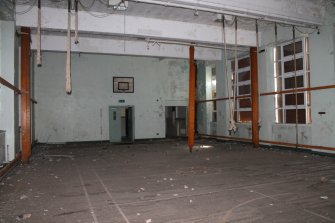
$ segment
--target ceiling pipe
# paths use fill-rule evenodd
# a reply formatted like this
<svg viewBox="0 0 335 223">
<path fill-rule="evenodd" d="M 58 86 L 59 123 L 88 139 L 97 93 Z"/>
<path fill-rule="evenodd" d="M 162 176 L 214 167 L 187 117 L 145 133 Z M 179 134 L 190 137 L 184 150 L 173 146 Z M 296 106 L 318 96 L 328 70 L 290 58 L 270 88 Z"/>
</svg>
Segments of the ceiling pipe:
<svg viewBox="0 0 335 223">
<path fill-rule="evenodd" d="M 151 39 L 151 38 L 147 40 L 149 43 L 155 43 L 170 44 L 181 45 L 188 46 L 192 46 L 204 48 L 217 49 L 223 50 L 225 48 L 221 46 L 216 46 L 204 44 L 192 43 L 185 42 L 179 41 L 175 41 L 159 40 Z M 237 51 L 242 52 L 249 52 L 249 48 L 247 49 L 237 49 Z M 227 47 L 226 49 L 231 51 L 235 51 L 235 48 L 233 48 Z"/>
<path fill-rule="evenodd" d="M 187 46 L 194 46 L 204 48 L 216 49 L 223 50 L 224 48 L 223 43 L 221 44 L 214 44 L 198 43 L 194 41 L 189 41 L 173 40 L 165 38 L 152 38 L 149 36 L 141 36 L 141 37 L 128 34 L 119 34 L 115 35 L 103 34 L 101 33 L 92 35 L 84 32 L 79 32 L 83 38 L 85 36 L 94 38 L 97 37 L 115 38 L 115 39 L 119 38 L 121 40 L 131 40 L 144 41 L 148 43 L 154 43 L 171 44 Z M 62 35 L 66 33 L 62 29 L 57 32 L 51 31 L 53 30 L 44 29 L 42 34 L 47 34 L 48 33 L 52 35 L 56 33 L 58 33 Z M 237 49 L 237 51 L 242 52 L 249 52 L 249 47 L 251 46 L 245 46 L 246 49 Z M 236 50 L 234 49 L 236 48 L 228 47 L 227 47 L 227 50 L 232 51 Z M 33 34 L 35 34 L 34 31 Z"/>
<path fill-rule="evenodd" d="M 254 13 L 251 13 L 247 10 L 243 13 L 236 11 L 239 9 L 231 9 L 231 11 L 227 10 L 217 9 L 202 7 L 198 5 L 192 6 L 194 5 L 189 5 L 177 3 L 169 2 L 165 2 L 154 0 L 128 0 L 132 2 L 143 3 L 165 6 L 172 7 L 181 8 L 199 11 L 209 12 L 221 14 L 228 15 L 236 16 L 245 18 L 262 20 L 279 23 L 291 25 L 295 25 L 300 27 L 311 28 L 316 28 L 316 26 L 321 25 L 322 25 L 322 23 L 316 22 L 295 18 L 293 21 L 290 17 L 286 16 L 278 15 L 276 16 L 281 19 L 274 18 L 273 14 L 262 12 L 260 13 L 262 14 L 266 14 L 262 16 Z"/>
</svg>

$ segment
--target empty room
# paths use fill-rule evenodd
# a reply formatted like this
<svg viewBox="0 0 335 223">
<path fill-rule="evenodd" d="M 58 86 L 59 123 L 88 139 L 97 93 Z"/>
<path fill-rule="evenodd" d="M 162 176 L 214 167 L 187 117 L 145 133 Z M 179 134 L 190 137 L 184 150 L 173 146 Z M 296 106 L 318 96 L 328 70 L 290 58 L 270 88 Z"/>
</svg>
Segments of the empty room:
<svg viewBox="0 0 335 223">
<path fill-rule="evenodd" d="M 31 223 L 152 223 L 315 222 L 335 222 L 335 1 L 331 0 L 139 0 L 0 0 L 0 223 L 24 222 Z"/>
</svg>

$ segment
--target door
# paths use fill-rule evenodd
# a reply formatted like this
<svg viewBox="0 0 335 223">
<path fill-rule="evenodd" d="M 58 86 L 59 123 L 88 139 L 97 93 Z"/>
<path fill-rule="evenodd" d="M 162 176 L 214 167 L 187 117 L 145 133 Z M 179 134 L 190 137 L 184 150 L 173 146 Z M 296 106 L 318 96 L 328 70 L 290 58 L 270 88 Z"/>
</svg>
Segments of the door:
<svg viewBox="0 0 335 223">
<path fill-rule="evenodd" d="M 120 142 L 122 141 L 121 124 L 121 112 L 119 107 L 114 107 L 110 106 L 109 109 L 109 136 L 110 142 Z"/>
<path fill-rule="evenodd" d="M 126 118 L 127 116 L 126 120 L 127 134 L 128 140 L 132 142 L 134 141 L 133 132 L 133 114 L 132 107 L 128 107 L 126 111 Z"/>
</svg>

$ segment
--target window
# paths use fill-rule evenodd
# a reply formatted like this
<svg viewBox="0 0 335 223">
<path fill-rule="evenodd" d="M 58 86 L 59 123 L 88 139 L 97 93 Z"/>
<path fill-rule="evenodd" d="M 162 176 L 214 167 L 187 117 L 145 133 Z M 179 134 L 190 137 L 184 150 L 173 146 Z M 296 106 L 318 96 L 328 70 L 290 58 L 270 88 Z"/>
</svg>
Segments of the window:
<svg viewBox="0 0 335 223">
<path fill-rule="evenodd" d="M 295 41 L 295 47 L 293 41 L 281 45 L 274 48 L 274 76 L 275 90 L 276 92 L 310 87 L 310 75 L 309 54 L 308 37 Z M 290 124 L 296 123 L 296 118 L 298 124 L 304 124 L 311 123 L 310 100 L 310 92 L 307 91 L 303 92 L 298 92 L 297 95 L 293 92 L 289 93 L 275 94 L 275 123 L 285 123 Z M 295 55 L 294 52 L 294 46 L 295 48 Z"/>
<path fill-rule="evenodd" d="M 212 99 L 216 99 L 216 69 L 214 66 L 212 69 L 211 83 L 211 87 L 212 91 L 211 93 L 212 95 Z M 213 100 L 213 104 L 212 117 L 212 122 L 217 122 L 217 101 L 215 100 Z"/>
<path fill-rule="evenodd" d="M 250 62 L 250 58 L 248 55 L 247 57 L 239 58 L 238 61 L 238 65 L 237 74 L 238 72 L 236 83 L 236 96 L 247 96 L 249 97 L 238 99 L 237 100 L 235 106 L 235 120 L 237 120 L 237 122 L 251 122 L 252 118 L 251 99 L 251 83 Z M 235 80 L 235 61 L 231 62 L 232 75 L 233 81 L 232 80 L 233 85 L 232 85 L 234 88 Z"/>
</svg>

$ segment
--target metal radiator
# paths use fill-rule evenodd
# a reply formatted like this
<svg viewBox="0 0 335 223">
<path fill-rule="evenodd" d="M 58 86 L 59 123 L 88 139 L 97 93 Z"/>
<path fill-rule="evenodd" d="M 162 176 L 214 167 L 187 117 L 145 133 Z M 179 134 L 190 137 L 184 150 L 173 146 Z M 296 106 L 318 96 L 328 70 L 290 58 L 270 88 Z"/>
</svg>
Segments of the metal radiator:
<svg viewBox="0 0 335 223">
<path fill-rule="evenodd" d="M 5 136 L 5 131 L 1 130 L 0 131 L 0 168 L 3 165 L 6 160 L 6 151 Z"/>
</svg>

